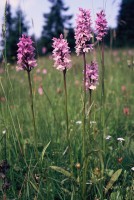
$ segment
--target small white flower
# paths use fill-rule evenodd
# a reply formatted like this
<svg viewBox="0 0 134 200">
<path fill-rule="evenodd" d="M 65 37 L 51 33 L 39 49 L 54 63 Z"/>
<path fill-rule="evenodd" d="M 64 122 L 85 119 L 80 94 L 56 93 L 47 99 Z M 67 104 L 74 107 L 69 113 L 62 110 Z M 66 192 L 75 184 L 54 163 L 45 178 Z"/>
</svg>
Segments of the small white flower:
<svg viewBox="0 0 134 200">
<path fill-rule="evenodd" d="M 126 140 L 123 138 L 117 138 L 117 140 L 121 142 Z"/>
<path fill-rule="evenodd" d="M 134 167 L 132 167 L 131 170 L 134 171 Z"/>
<path fill-rule="evenodd" d="M 112 137 L 109 135 L 107 137 L 106 135 L 106 140 L 108 140 Z"/>
<path fill-rule="evenodd" d="M 90 124 L 96 124 L 96 121 L 90 121 Z"/>
<path fill-rule="evenodd" d="M 81 124 L 83 122 L 81 121 L 76 121 L 76 124 Z"/>
<path fill-rule="evenodd" d="M 6 130 L 3 130 L 2 133 L 5 134 L 6 132 Z"/>
</svg>

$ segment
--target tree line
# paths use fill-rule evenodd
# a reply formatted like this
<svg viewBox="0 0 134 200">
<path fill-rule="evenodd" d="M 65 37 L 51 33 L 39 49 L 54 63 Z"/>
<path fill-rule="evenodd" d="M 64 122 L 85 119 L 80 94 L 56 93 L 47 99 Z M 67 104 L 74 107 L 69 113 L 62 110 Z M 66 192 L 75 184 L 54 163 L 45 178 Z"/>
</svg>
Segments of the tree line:
<svg viewBox="0 0 134 200">
<path fill-rule="evenodd" d="M 73 52 L 75 45 L 74 34 L 74 30 L 70 21 L 74 15 L 65 14 L 70 8 L 65 5 L 63 0 L 47 0 L 51 3 L 50 12 L 43 14 L 44 24 L 42 28 L 41 36 L 36 42 L 37 47 L 39 55 L 47 54 L 52 51 L 52 37 L 58 37 L 62 33 L 67 39 L 70 47 Z M 133 0 L 122 0 L 119 11 L 117 19 L 117 29 L 108 29 L 108 34 L 105 38 L 105 44 L 109 46 L 118 47 L 127 47 L 125 46 L 133 47 L 134 45 L 134 11 L 133 13 L 134 8 L 134 4 Z M 7 61 L 15 61 L 16 59 L 17 44 L 21 35 L 24 34 L 28 34 L 29 26 L 24 14 L 20 7 L 18 7 L 15 14 L 13 17 L 10 3 L 7 3 L 5 11 L 5 23 L 4 21 L 6 27 L 2 34 L 3 41 L 1 43 L 1 47 L 2 45 L 4 50 L 5 48 Z M 35 40 L 34 36 L 30 36 Z"/>
</svg>

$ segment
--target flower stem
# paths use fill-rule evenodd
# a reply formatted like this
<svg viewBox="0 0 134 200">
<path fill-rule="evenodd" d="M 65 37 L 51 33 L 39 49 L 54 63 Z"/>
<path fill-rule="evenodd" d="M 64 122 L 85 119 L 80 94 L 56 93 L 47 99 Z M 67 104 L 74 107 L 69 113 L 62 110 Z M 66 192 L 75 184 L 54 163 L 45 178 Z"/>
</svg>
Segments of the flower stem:
<svg viewBox="0 0 134 200">
<path fill-rule="evenodd" d="M 63 71 L 64 86 L 65 96 L 65 107 L 66 121 L 66 127 L 67 139 L 69 152 L 70 160 L 71 169 L 72 168 L 72 164 L 71 149 L 70 139 L 69 130 L 69 126 L 68 117 L 68 113 L 67 98 L 67 94 L 66 79 L 66 67 Z"/>
<path fill-rule="evenodd" d="M 86 141 L 86 134 L 85 130 L 86 120 L 86 115 L 85 111 L 86 112 L 85 108 L 86 102 L 86 83 L 85 85 L 86 81 L 86 60 L 85 53 L 83 53 L 84 70 L 84 80 L 83 87 L 84 93 L 84 97 L 83 104 L 84 102 L 83 107 L 83 128 L 82 143 L 82 151 L 83 167 L 83 181 L 82 194 L 83 200 L 87 199 L 85 198 L 86 188 L 86 171 L 85 162 L 86 164 L 85 159 L 85 149 L 86 143 L 85 145 Z"/>
<path fill-rule="evenodd" d="M 28 78 L 29 86 L 30 94 L 31 108 L 33 121 L 34 133 L 34 137 L 35 147 L 36 157 L 38 155 L 37 150 L 37 133 L 36 129 L 35 116 L 34 111 L 33 96 L 32 87 L 31 80 L 30 71 L 27 70 Z"/>
<path fill-rule="evenodd" d="M 104 41 L 102 38 L 102 42 L 101 51 L 102 57 L 101 61 L 102 65 L 102 104 L 104 104 L 105 98 L 105 82 L 104 84 L 105 71 L 104 58 Z"/>
<path fill-rule="evenodd" d="M 102 38 L 101 50 L 102 60 L 101 58 L 102 68 L 102 98 L 101 96 L 102 100 L 101 98 L 102 102 L 102 119 L 103 133 L 102 143 L 104 155 L 105 157 L 105 140 L 106 136 L 105 127 L 105 71 L 104 56 L 104 39 Z M 103 174 L 104 172 L 104 168 L 103 166 L 102 173 Z"/>
<path fill-rule="evenodd" d="M 89 135 L 90 133 L 90 128 L 91 114 L 91 107 L 92 99 L 91 98 L 92 94 L 92 90 L 90 88 L 89 91 Z"/>
</svg>

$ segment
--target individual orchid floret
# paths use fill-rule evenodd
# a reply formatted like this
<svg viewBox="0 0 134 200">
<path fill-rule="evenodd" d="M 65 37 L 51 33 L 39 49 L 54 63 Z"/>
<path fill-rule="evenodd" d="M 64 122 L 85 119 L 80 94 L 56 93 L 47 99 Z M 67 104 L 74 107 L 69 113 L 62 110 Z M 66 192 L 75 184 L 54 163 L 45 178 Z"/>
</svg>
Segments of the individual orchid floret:
<svg viewBox="0 0 134 200">
<path fill-rule="evenodd" d="M 76 47 L 75 47 L 77 55 L 79 55 L 81 53 L 90 52 L 88 51 L 93 49 L 93 45 L 88 43 L 92 37 L 91 28 L 91 19 L 90 10 L 86 10 L 86 9 L 79 8 L 80 13 L 79 14 L 76 20 L 75 37 L 76 43 Z"/>
<path fill-rule="evenodd" d="M 65 71 L 63 70 L 71 68 L 70 52 L 70 48 L 69 47 L 66 39 L 64 39 L 62 34 L 61 33 L 60 38 L 53 38 L 53 43 L 52 47 L 54 48 L 52 54 L 52 56 L 54 60 L 54 67 L 59 70 L 61 71 Z"/>
<path fill-rule="evenodd" d="M 17 52 L 17 56 L 18 62 L 17 60 L 18 67 L 17 65 L 17 70 L 26 70 L 30 72 L 32 69 L 33 68 L 37 66 L 37 61 L 35 59 L 35 54 L 34 52 L 35 48 L 33 46 L 33 42 L 30 37 L 29 37 L 25 35 L 21 35 L 23 36 L 19 39 L 19 43 L 17 44 L 18 48 Z"/>
<path fill-rule="evenodd" d="M 98 83 L 98 66 L 97 62 L 91 62 L 91 65 L 87 64 L 86 67 L 86 83 L 85 81 L 86 90 L 95 90 Z"/>
<path fill-rule="evenodd" d="M 95 22 L 96 22 L 96 31 L 97 37 L 95 38 L 99 41 L 102 41 L 102 39 L 107 33 L 107 28 L 108 30 L 106 16 L 103 10 L 102 10 L 98 13 L 97 14 L 97 18 Z"/>
</svg>

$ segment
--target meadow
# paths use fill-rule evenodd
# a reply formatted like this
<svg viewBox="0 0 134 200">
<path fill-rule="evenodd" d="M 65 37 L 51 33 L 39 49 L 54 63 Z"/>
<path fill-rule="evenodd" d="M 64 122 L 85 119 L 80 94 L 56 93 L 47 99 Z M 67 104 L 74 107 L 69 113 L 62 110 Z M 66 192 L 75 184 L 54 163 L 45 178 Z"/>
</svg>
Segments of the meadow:
<svg viewBox="0 0 134 200">
<path fill-rule="evenodd" d="M 84 198 L 88 200 L 102 200 L 106 199 L 115 200 L 132 200 L 134 195 L 133 191 L 134 187 L 133 173 L 134 169 L 134 143 L 133 139 L 134 135 L 134 59 L 134 49 L 124 49 L 112 50 L 105 48 L 105 103 L 102 107 L 101 100 L 101 55 L 99 49 L 94 50 L 94 54 L 97 58 L 99 69 L 99 83 L 96 90 L 92 91 L 91 105 L 89 107 L 89 91 L 86 92 L 86 123 L 85 158 L 83 159 L 82 151 L 83 113 L 83 63 L 81 56 L 71 55 L 72 63 L 72 68 L 67 71 L 67 76 L 68 119 L 70 146 L 68 146 L 66 131 L 65 100 L 63 77 L 63 73 L 54 68 L 51 56 L 45 56 L 38 59 L 38 66 L 31 71 L 35 120 L 37 132 L 36 139 L 37 148 L 35 151 L 35 141 L 30 103 L 29 88 L 26 71 L 16 71 L 16 65 L 12 65 L 4 62 L 0 68 L 0 140 L 1 144 L 0 149 L 0 173 L 0 199 L 45 200 L 82 200 L 83 182 L 83 171 L 86 167 L 86 178 Z M 90 52 L 86 56 L 88 63 L 91 59 Z M 6 159 L 6 165 L 2 164 Z M 2 170 L 4 165 L 4 174 Z"/>
</svg>

